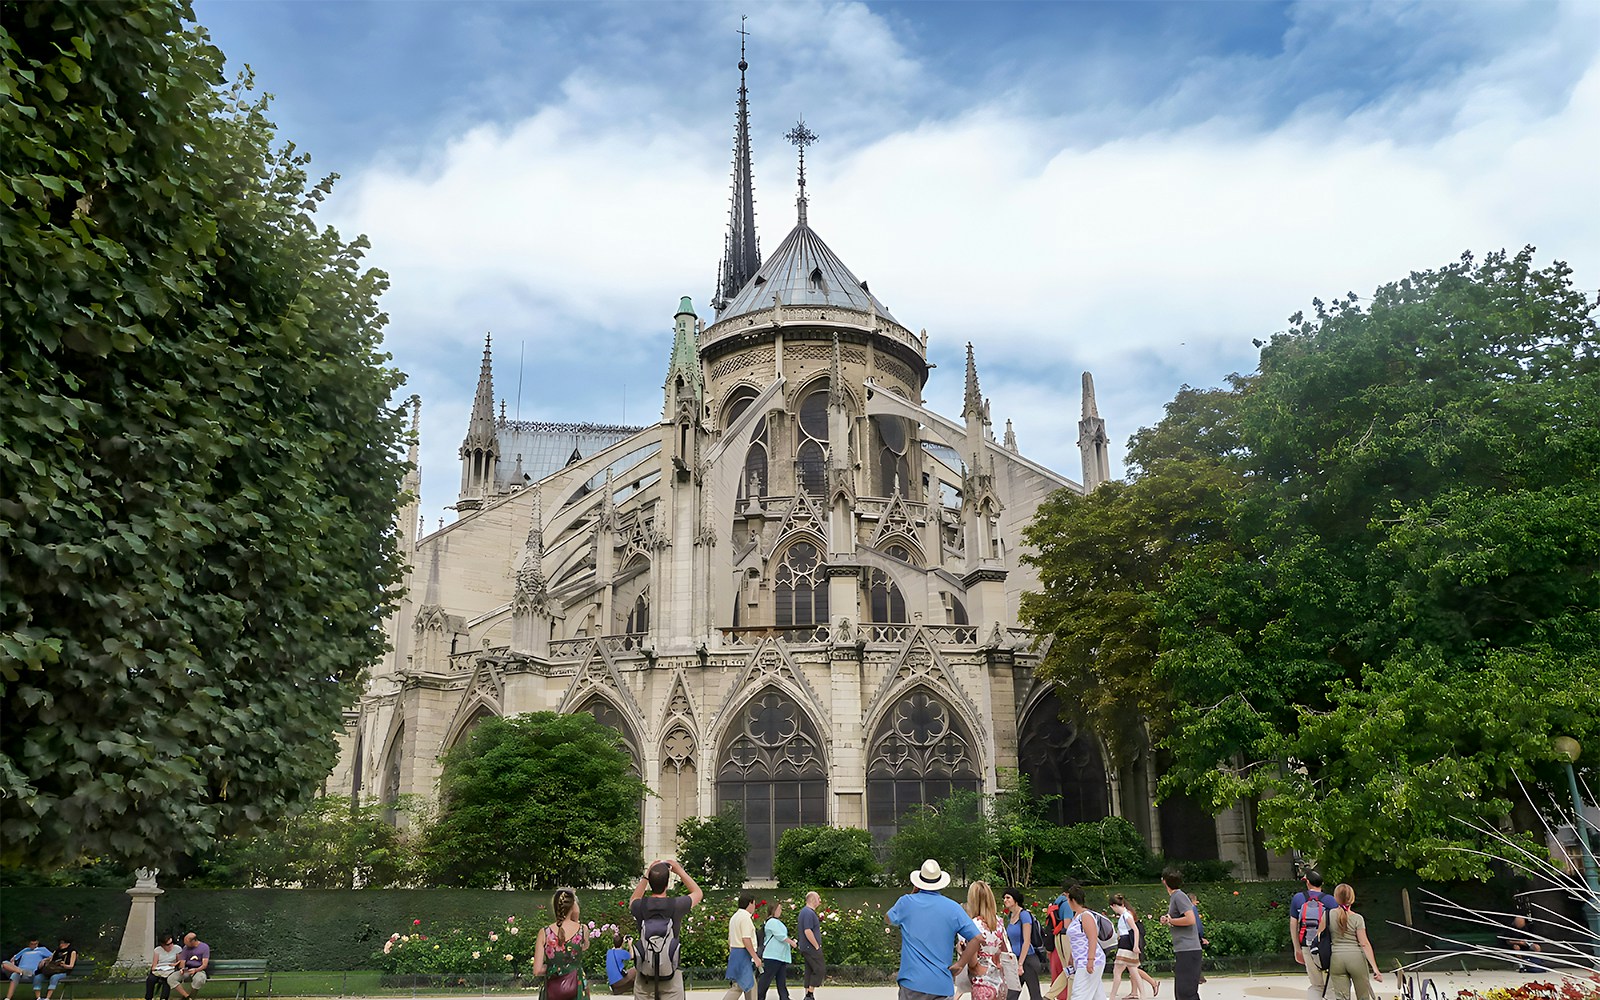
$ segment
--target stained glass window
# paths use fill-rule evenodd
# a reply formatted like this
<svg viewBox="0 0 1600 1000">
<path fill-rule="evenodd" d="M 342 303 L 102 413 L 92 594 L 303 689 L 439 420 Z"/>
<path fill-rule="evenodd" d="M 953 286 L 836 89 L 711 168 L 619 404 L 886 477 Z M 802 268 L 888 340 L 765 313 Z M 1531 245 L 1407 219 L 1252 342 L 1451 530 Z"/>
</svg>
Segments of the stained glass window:
<svg viewBox="0 0 1600 1000">
<path fill-rule="evenodd" d="M 799 541 L 791 545 L 785 553 L 774 577 L 774 590 L 776 613 L 776 624 L 781 627 L 808 626 L 825 624 L 829 621 L 828 584 L 817 548 L 809 542 Z"/>
<path fill-rule="evenodd" d="M 948 704 L 924 688 L 918 687 L 903 695 L 879 723 L 870 742 L 867 788 L 869 828 L 876 840 L 885 840 L 896 832 L 901 817 L 916 805 L 937 803 L 956 791 L 977 791 L 980 786 L 980 775 L 971 737 Z"/>
<path fill-rule="evenodd" d="M 732 806 L 742 818 L 749 841 L 748 875 L 760 878 L 771 876 L 773 852 L 783 831 L 797 826 L 827 824 L 827 773 L 821 750 L 821 742 L 809 716 L 784 692 L 768 687 L 745 705 L 734 728 L 727 734 L 717 774 L 718 810 Z"/>
<path fill-rule="evenodd" d="M 796 454 L 796 478 L 798 490 L 814 496 L 822 496 L 826 485 L 826 459 L 828 439 L 828 382 L 824 380 L 806 395 L 800 405 L 798 414 L 799 442 Z"/>
</svg>

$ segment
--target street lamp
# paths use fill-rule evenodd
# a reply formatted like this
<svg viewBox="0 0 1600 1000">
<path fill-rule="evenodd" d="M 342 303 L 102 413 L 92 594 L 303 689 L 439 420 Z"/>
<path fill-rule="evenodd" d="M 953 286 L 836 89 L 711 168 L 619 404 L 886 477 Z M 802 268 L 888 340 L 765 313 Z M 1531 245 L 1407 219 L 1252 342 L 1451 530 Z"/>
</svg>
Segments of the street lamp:
<svg viewBox="0 0 1600 1000">
<path fill-rule="evenodd" d="M 1587 827 L 1583 800 L 1581 796 L 1574 766 L 1581 754 L 1581 745 L 1574 737 L 1560 736 L 1553 741 L 1555 751 L 1566 759 L 1566 770 L 1575 812 L 1575 826 L 1578 835 L 1583 873 L 1589 896 L 1585 907 L 1591 929 L 1596 934 L 1595 949 L 1600 954 L 1600 875 L 1597 871 L 1595 855 Z"/>
</svg>

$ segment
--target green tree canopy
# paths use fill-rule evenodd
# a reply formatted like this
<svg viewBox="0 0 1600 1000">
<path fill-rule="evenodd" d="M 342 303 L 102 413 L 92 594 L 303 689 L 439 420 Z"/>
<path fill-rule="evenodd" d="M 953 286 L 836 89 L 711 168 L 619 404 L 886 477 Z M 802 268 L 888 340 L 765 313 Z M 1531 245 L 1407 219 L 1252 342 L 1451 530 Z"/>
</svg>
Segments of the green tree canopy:
<svg viewBox="0 0 1600 1000">
<path fill-rule="evenodd" d="M 447 753 L 442 763 L 440 816 L 427 832 L 426 863 L 435 881 L 446 886 L 532 888 L 623 884 L 642 870 L 640 804 L 648 789 L 632 772 L 632 761 L 619 736 L 584 712 L 565 714 L 538 712 L 501 719 L 488 719 L 476 727 L 467 741 Z"/>
<path fill-rule="evenodd" d="M 740 888 L 745 881 L 750 843 L 737 807 L 729 804 L 719 814 L 709 817 L 688 817 L 680 822 L 676 831 L 679 847 L 678 858 L 683 867 L 706 886 L 724 888 Z"/>
<path fill-rule="evenodd" d="M 312 213 L 332 182 L 308 183 L 304 157 L 274 146 L 274 130 L 246 82 L 222 87 L 222 55 L 193 23 L 187 4 L 139 0 L 116 4 L 7 3 L 0 21 L 0 323 L 0 695 L 0 860 L 46 866 L 90 856 L 157 864 L 263 822 L 311 796 L 334 764 L 342 711 L 355 701 L 362 669 L 385 649 L 381 629 L 400 565 L 392 530 L 401 495 L 403 421 L 388 401 L 402 380 L 380 351 L 382 274 L 361 268 L 363 244 L 316 225 Z"/>
<path fill-rule="evenodd" d="M 1221 806 L 1243 797 L 1256 801 L 1271 847 L 1309 852 L 1335 873 L 1382 860 L 1438 878 L 1486 873 L 1468 822 L 1493 822 L 1510 810 L 1517 781 L 1554 780 L 1552 737 L 1565 732 L 1600 748 L 1600 718 L 1591 708 L 1600 670 L 1600 350 L 1595 300 L 1574 289 L 1565 264 L 1536 267 L 1531 250 L 1462 261 L 1385 285 L 1366 303 L 1352 295 L 1292 321 L 1263 351 L 1259 371 L 1221 391 L 1180 393 L 1161 425 L 1134 438 L 1129 482 L 1047 504 L 1028 538 L 1037 548 L 1043 591 L 1024 604 L 1037 626 L 1056 636 L 1047 666 L 1116 746 L 1142 715 L 1173 764 L 1165 787 L 1187 787 Z"/>
<path fill-rule="evenodd" d="M 323 796 L 259 834 L 230 837 L 200 859 L 197 872 L 182 881 L 186 885 L 222 888 L 285 887 L 324 889 L 383 888 L 405 887 L 413 883 L 419 874 L 415 845 L 408 831 L 391 821 L 392 806 L 376 803 L 353 807 L 349 796 Z M 163 875 L 163 881 L 171 885 L 174 880 Z"/>
</svg>

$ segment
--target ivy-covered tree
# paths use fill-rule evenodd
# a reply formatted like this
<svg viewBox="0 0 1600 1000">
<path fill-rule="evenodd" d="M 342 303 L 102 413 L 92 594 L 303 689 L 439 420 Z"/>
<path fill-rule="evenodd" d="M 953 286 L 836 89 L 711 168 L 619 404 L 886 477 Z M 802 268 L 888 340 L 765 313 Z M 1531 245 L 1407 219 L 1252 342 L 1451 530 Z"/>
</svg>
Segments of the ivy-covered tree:
<svg viewBox="0 0 1600 1000">
<path fill-rule="evenodd" d="M 469 738 L 444 756 L 439 817 L 426 833 L 425 863 L 434 882 L 453 886 L 537 888 L 623 884 L 642 870 L 640 803 L 649 790 L 632 772 L 632 761 L 619 736 L 586 712 L 567 714 L 539 712 L 485 721 L 474 728 Z"/>
<path fill-rule="evenodd" d="M 378 622 L 389 611 L 400 564 L 392 529 L 401 497 L 403 421 L 389 400 L 403 380 L 380 350 L 382 274 L 361 267 L 363 244 L 316 225 L 312 214 L 333 180 L 309 184 L 305 157 L 281 146 L 247 80 L 225 87 L 222 58 L 183 3 L 136 0 L 115 4 L 6 3 L 0 15 L 0 473 L 0 862 L 46 866 L 91 857 L 158 865 L 278 816 L 314 794 L 334 763 L 342 712 L 356 699 L 360 674 L 385 648 Z"/>
</svg>

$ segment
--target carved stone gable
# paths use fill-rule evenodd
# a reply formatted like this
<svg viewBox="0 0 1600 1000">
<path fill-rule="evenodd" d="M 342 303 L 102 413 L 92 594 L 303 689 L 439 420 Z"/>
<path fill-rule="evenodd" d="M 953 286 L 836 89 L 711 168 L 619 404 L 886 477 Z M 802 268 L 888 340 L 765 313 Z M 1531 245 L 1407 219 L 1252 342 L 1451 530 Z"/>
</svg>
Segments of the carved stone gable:
<svg viewBox="0 0 1600 1000">
<path fill-rule="evenodd" d="M 595 642 L 589 646 L 585 660 L 579 668 L 563 697 L 559 710 L 564 713 L 572 711 L 585 700 L 588 695 L 598 690 L 605 691 L 642 730 L 647 720 L 630 688 L 617 668 L 604 642 Z"/>
<path fill-rule="evenodd" d="M 926 686 L 940 696 L 949 700 L 966 719 L 975 734 L 988 731 L 983 716 L 923 627 L 914 626 L 895 660 L 876 689 L 867 713 L 868 718 L 875 717 L 881 707 L 908 689 L 920 685 Z"/>
<path fill-rule="evenodd" d="M 428 632 L 444 632 L 447 622 L 447 617 L 443 608 L 438 605 L 426 605 L 420 608 L 414 621 L 414 630 L 419 633 Z"/>
<path fill-rule="evenodd" d="M 874 548 L 880 546 L 887 537 L 895 535 L 902 535 L 915 540 L 915 526 L 910 511 L 897 487 L 891 496 L 890 501 L 881 517 L 873 539 Z"/>
<path fill-rule="evenodd" d="M 729 687 L 712 722 L 719 727 L 727 724 L 731 712 L 753 693 L 770 684 L 785 690 L 809 711 L 826 733 L 831 713 L 790 656 L 782 641 L 776 638 L 767 638 L 752 650 L 745 662 L 745 669 Z"/>
</svg>

